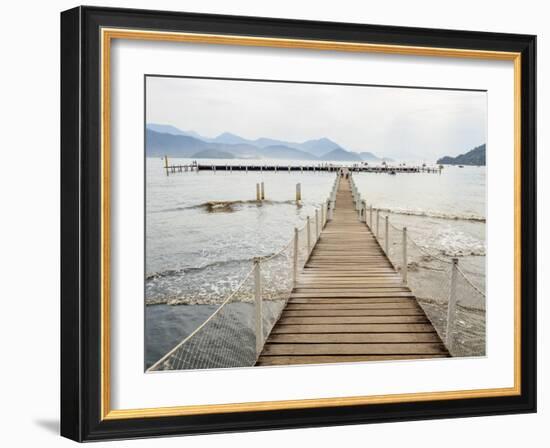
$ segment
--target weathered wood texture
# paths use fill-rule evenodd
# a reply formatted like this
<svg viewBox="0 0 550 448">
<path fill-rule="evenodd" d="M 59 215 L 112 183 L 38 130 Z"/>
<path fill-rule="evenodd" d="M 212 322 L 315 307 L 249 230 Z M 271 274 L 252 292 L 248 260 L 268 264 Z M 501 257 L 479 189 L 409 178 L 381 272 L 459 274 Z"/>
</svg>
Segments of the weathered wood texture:
<svg viewBox="0 0 550 448">
<path fill-rule="evenodd" d="M 380 360 L 393 360 L 447 357 L 448 352 L 409 288 L 402 284 L 402 280 L 365 224 L 359 222 L 352 198 L 349 181 L 342 178 L 337 194 L 333 220 L 327 223 L 303 270 L 299 275 L 287 305 L 271 332 L 256 365 L 281 365 L 315 363 L 332 363 Z"/>
</svg>

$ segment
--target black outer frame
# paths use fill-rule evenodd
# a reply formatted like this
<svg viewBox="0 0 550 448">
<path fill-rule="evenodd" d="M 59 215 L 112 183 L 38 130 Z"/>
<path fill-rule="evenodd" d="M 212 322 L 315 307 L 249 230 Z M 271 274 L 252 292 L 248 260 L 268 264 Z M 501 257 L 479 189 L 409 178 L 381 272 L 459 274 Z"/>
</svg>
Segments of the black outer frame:
<svg viewBox="0 0 550 448">
<path fill-rule="evenodd" d="M 78 7 L 61 13 L 61 418 L 61 435 L 79 441 L 290 428 L 536 412 L 536 36 L 524 35 L 279 19 L 91 7 Z M 307 39 L 518 52 L 522 54 L 521 75 L 521 199 L 522 205 L 521 228 L 521 395 L 516 396 L 302 409 L 100 421 L 100 328 L 101 290 L 100 217 L 100 107 L 101 95 L 100 72 L 100 27 L 243 35 L 265 37 Z"/>
</svg>

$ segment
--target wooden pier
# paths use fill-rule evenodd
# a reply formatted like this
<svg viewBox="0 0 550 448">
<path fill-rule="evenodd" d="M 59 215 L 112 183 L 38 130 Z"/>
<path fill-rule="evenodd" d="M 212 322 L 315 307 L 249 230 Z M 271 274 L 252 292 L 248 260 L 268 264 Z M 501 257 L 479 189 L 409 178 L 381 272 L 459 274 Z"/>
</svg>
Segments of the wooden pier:
<svg viewBox="0 0 550 448">
<path fill-rule="evenodd" d="M 341 170 L 346 170 L 352 172 L 361 172 L 394 174 L 401 173 L 432 173 L 441 174 L 441 168 L 430 166 L 408 166 L 403 164 L 394 166 L 386 165 L 369 165 L 359 164 L 337 165 L 329 163 L 314 164 L 276 165 L 250 164 L 241 164 L 237 163 L 225 164 L 203 164 L 199 163 L 183 164 L 170 164 L 166 156 L 164 159 L 164 169 L 167 175 L 178 173 L 207 171 L 212 172 L 266 172 L 337 172 Z"/>
<path fill-rule="evenodd" d="M 336 196 L 336 206 L 332 220 L 327 223 L 304 268 L 297 278 L 295 287 L 279 320 L 273 328 L 255 365 L 276 365 L 429 358 L 449 357 L 449 353 L 414 296 L 381 248 L 369 228 L 358 220 L 352 197 L 349 179 L 342 178 Z"/>
</svg>

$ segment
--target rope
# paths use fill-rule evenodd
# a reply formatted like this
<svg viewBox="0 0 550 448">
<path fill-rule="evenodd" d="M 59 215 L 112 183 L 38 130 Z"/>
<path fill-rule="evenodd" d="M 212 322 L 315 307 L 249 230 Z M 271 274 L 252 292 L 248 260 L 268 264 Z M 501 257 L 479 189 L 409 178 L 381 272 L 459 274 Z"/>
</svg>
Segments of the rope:
<svg viewBox="0 0 550 448">
<path fill-rule="evenodd" d="M 268 256 L 260 257 L 258 257 L 261 263 L 262 262 L 266 262 L 276 257 L 282 253 L 287 249 L 288 249 L 293 242 L 295 238 L 291 238 L 287 244 L 281 249 L 277 252 Z"/>
<path fill-rule="evenodd" d="M 468 284 L 477 292 L 482 296 L 485 298 L 486 297 L 485 293 L 481 291 L 478 287 L 473 284 L 472 282 L 466 275 L 458 265 L 457 266 L 457 270 Z"/>
<path fill-rule="evenodd" d="M 407 234 L 408 239 L 417 247 L 419 251 L 430 257 L 443 263 L 452 264 L 452 262 L 448 260 L 442 258 L 436 255 L 430 253 L 415 241 Z"/>
<path fill-rule="evenodd" d="M 250 277 L 254 271 L 254 266 L 246 275 L 244 278 L 234 291 L 225 299 L 211 316 L 206 320 L 196 329 L 179 343 L 171 350 L 149 368 L 147 371 L 153 371 L 162 363 L 167 359 L 182 346 L 188 341 L 192 338 L 214 318 L 222 309 L 235 295 L 242 287 L 245 283 Z"/>
</svg>

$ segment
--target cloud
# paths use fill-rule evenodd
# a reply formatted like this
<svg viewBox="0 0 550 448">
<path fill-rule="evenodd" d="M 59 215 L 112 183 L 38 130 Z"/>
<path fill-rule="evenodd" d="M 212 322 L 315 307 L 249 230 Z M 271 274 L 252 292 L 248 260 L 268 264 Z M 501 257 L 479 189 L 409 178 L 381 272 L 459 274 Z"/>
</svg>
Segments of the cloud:
<svg viewBox="0 0 550 448">
<path fill-rule="evenodd" d="M 380 156 L 431 161 L 443 155 L 455 155 L 465 152 L 486 141 L 487 111 L 486 92 L 456 91 L 386 87 L 328 85 L 293 83 L 177 78 L 147 77 L 147 122 L 169 124 L 184 130 L 193 130 L 205 136 L 215 136 L 227 131 L 252 139 L 263 137 L 294 141 L 302 141 L 324 137 L 330 138 L 350 151 L 371 151 Z"/>
</svg>

